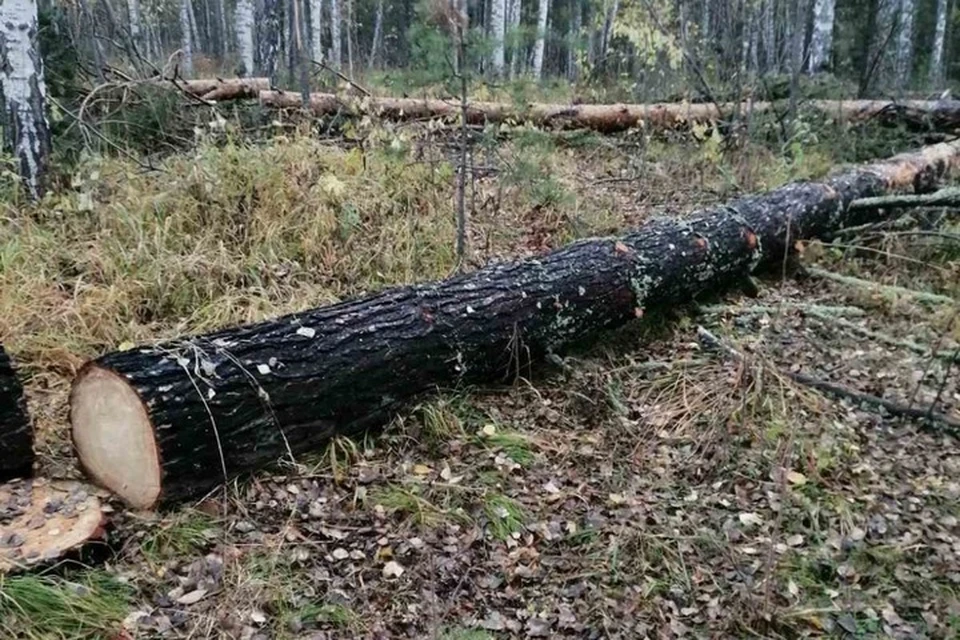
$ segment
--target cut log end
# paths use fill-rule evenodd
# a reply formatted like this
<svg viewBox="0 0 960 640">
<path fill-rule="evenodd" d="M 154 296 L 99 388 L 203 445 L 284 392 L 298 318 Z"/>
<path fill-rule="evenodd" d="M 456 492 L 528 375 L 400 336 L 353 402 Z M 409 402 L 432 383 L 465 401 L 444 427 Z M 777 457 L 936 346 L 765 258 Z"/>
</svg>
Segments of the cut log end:
<svg viewBox="0 0 960 640">
<path fill-rule="evenodd" d="M 102 539 L 104 532 L 104 515 L 98 498 L 91 493 L 92 487 L 74 482 L 12 481 L 0 486 L 0 574 L 27 568 L 36 564 L 54 561 L 90 542 Z"/>
<path fill-rule="evenodd" d="M 142 401 L 130 384 L 117 374 L 92 365 L 82 371 L 75 382 L 71 395 L 71 420 L 74 444 L 82 467 L 94 482 L 112 491 L 134 508 L 150 508 L 156 505 L 161 491 L 161 466 L 153 428 Z"/>
</svg>

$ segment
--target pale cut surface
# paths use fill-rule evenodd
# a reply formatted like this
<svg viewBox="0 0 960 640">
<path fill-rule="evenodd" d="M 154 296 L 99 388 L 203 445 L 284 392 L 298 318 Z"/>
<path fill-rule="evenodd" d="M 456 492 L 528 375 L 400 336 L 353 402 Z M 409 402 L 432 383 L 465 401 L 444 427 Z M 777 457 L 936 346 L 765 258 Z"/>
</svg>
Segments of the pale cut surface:
<svg viewBox="0 0 960 640">
<path fill-rule="evenodd" d="M 95 488 L 76 482 L 53 482 L 41 479 L 31 480 L 18 480 L 0 485 L 0 574 L 26 568 L 38 563 L 53 561 L 89 542 L 102 539 L 104 518 L 99 499 L 93 493 Z"/>
<path fill-rule="evenodd" d="M 160 464 L 152 427 L 142 402 L 138 395 L 126 381 L 112 372 L 96 367 L 91 367 L 82 373 L 72 392 L 71 399 L 71 420 L 74 444 L 83 469 L 94 482 L 112 491 L 134 508 L 152 508 L 160 495 Z"/>
</svg>

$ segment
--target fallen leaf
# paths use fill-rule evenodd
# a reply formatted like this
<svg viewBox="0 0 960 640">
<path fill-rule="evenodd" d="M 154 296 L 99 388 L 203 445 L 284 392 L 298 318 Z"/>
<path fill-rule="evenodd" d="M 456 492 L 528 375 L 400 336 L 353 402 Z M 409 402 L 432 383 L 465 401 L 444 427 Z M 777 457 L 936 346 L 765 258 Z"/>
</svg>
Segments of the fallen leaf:
<svg viewBox="0 0 960 640">
<path fill-rule="evenodd" d="M 197 603 L 207 595 L 208 591 L 205 589 L 196 589 L 176 599 L 176 603 L 183 605 L 191 605 Z"/>
<path fill-rule="evenodd" d="M 388 579 L 393 578 L 398 578 L 404 573 L 405 569 L 400 564 L 395 561 L 389 561 L 383 566 L 382 573 L 383 577 Z"/>
</svg>

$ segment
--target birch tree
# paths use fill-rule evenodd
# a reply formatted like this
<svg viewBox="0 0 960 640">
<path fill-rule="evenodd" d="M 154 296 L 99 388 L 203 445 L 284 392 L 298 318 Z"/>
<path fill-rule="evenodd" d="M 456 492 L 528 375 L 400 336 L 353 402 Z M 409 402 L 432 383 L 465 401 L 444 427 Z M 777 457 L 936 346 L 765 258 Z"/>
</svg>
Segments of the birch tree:
<svg viewBox="0 0 960 640">
<path fill-rule="evenodd" d="M 524 46 L 520 34 L 520 27 L 522 11 L 522 0 L 506 0 L 507 12 L 507 33 L 511 42 L 511 76 L 516 77 L 522 70 L 522 63 Z"/>
<path fill-rule="evenodd" d="M 322 34 L 323 28 L 323 11 L 324 5 L 323 0 L 310 0 L 311 35 L 312 51 L 312 55 L 314 60 L 321 63 L 325 59 Z"/>
<path fill-rule="evenodd" d="M 339 70 L 341 66 L 341 53 L 342 49 L 341 30 L 341 9 L 340 0 L 330 0 L 330 29 L 331 39 L 330 62 L 335 69 Z"/>
<path fill-rule="evenodd" d="M 237 0 L 235 19 L 235 24 L 239 57 L 242 68 L 241 75 L 248 76 L 254 74 L 254 9 L 252 0 Z"/>
<path fill-rule="evenodd" d="M 835 0 L 816 0 L 814 7 L 813 24 L 810 45 L 810 54 L 808 60 L 808 72 L 813 73 L 820 72 L 829 66 L 831 62 L 833 45 L 833 35 L 835 16 Z"/>
<path fill-rule="evenodd" d="M 280 66 L 277 62 L 282 51 L 283 15 L 281 0 L 263 0 L 260 14 L 256 22 L 256 39 L 258 54 L 259 73 L 270 78 L 276 84 Z"/>
<path fill-rule="evenodd" d="M 762 34 L 764 53 L 764 71 L 768 73 L 774 73 L 778 70 L 777 59 L 777 50 L 775 20 L 775 5 L 774 0 L 765 0 L 762 12 Z"/>
<path fill-rule="evenodd" d="M 570 30 L 568 38 L 567 77 L 572 82 L 577 81 L 579 74 L 578 64 L 579 65 L 580 42 L 581 22 L 582 18 L 581 13 L 582 8 L 579 0 L 573 0 L 571 9 Z"/>
<path fill-rule="evenodd" d="M 38 46 L 37 7 L 36 0 L 1 0 L 0 5 L 0 88 L 4 101 L 5 116 L 3 129 L 6 145 L 12 150 L 17 161 L 20 176 L 31 198 L 37 199 L 43 194 L 43 182 L 50 145 L 50 135 L 45 113 L 45 87 L 42 62 Z"/>
<path fill-rule="evenodd" d="M 190 0 L 180 0 L 180 11 L 179 15 L 181 32 L 181 44 L 182 62 L 181 69 L 184 76 L 190 78 L 193 74 L 193 41 L 191 29 Z"/>
<path fill-rule="evenodd" d="M 943 57 L 946 38 L 946 33 L 948 0 L 938 0 L 937 7 L 936 21 L 934 43 L 931 59 L 929 73 L 929 83 L 931 88 L 937 89 L 941 86 L 944 77 L 943 70 Z"/>
<path fill-rule="evenodd" d="M 915 0 L 901 0 L 899 16 L 899 28 L 897 36 L 896 59 L 896 85 L 898 93 L 902 93 L 908 87 L 911 77 L 913 57 L 913 29 L 915 9 Z"/>
<path fill-rule="evenodd" d="M 504 73 L 505 63 L 505 20 L 506 4 L 505 0 L 491 0 L 490 9 L 490 28 L 493 47 L 491 58 L 491 64 L 494 74 L 498 77 L 502 77 Z"/>
<path fill-rule="evenodd" d="M 128 0 L 128 8 L 129 28 L 130 36 L 135 45 L 139 48 L 141 37 L 141 16 L 139 0 Z"/>
<path fill-rule="evenodd" d="M 534 51 L 533 70 L 533 74 L 536 79 L 540 79 L 542 75 L 542 71 L 545 47 L 546 32 L 548 19 L 549 4 L 549 0 L 539 0 L 537 30 Z"/>
</svg>

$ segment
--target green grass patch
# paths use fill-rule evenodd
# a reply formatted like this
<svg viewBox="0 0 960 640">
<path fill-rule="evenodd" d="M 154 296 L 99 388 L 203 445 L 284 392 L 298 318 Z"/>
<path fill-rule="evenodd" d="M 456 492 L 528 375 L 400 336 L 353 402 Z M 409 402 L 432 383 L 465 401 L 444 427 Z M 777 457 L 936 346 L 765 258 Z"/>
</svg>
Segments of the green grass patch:
<svg viewBox="0 0 960 640">
<path fill-rule="evenodd" d="M 71 579 L 42 575 L 0 576 L 0 635 L 9 638 L 22 638 L 41 640 L 56 638 L 67 640 L 110 638 L 119 630 L 121 622 L 130 610 L 133 590 L 108 573 L 101 571 L 86 571 Z"/>
<path fill-rule="evenodd" d="M 155 530 L 148 534 L 141 543 L 141 549 L 144 556 L 153 563 L 160 563 L 169 558 L 192 554 L 209 546 L 220 532 L 219 527 L 211 517 L 199 511 L 187 510 L 174 516 L 172 520 L 156 525 Z"/>
<path fill-rule="evenodd" d="M 487 522 L 487 528 L 492 537 L 498 540 L 505 540 L 514 534 L 523 530 L 527 517 L 521 505 L 516 501 L 502 494 L 487 494 L 483 500 L 483 512 Z"/>
</svg>

